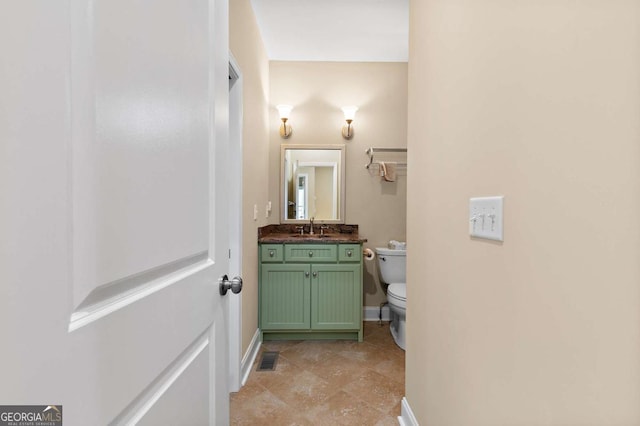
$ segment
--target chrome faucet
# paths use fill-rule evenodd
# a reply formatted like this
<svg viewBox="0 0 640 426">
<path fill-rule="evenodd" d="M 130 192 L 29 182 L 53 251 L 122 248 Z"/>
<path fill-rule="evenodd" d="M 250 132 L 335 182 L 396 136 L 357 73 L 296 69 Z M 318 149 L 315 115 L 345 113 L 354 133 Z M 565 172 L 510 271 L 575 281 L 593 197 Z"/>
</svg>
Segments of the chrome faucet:
<svg viewBox="0 0 640 426">
<path fill-rule="evenodd" d="M 314 221 L 314 217 L 311 217 L 310 220 L 310 229 L 309 233 L 310 235 L 314 235 L 314 230 L 313 225 Z"/>
</svg>

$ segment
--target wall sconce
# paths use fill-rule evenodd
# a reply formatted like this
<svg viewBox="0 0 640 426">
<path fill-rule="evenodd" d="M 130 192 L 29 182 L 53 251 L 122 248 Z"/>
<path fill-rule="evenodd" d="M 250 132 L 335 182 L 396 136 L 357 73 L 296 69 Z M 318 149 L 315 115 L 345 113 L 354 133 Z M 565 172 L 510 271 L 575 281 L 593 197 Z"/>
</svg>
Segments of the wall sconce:
<svg viewBox="0 0 640 426">
<path fill-rule="evenodd" d="M 277 107 L 282 123 L 279 130 L 281 137 L 286 139 L 290 136 L 292 132 L 292 128 L 290 124 L 286 124 L 290 116 L 291 111 L 293 107 L 290 105 L 278 105 Z"/>
<path fill-rule="evenodd" d="M 342 128 L 342 134 L 345 139 L 351 139 L 353 135 L 353 128 L 351 124 L 354 120 L 355 114 L 359 107 L 353 106 L 343 106 L 342 109 L 345 118 L 346 124 Z"/>
</svg>

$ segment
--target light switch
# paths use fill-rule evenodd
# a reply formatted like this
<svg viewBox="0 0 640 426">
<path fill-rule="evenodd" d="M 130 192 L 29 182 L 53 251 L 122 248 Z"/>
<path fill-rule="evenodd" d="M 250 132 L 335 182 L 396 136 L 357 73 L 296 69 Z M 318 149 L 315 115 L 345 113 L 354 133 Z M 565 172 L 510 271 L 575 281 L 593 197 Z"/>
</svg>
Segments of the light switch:
<svg viewBox="0 0 640 426">
<path fill-rule="evenodd" d="M 253 219 L 254 221 L 258 219 L 258 208 L 257 204 L 254 204 L 253 215 Z"/>
<path fill-rule="evenodd" d="M 484 197 L 470 198 L 469 207 L 469 232 L 472 237 L 500 241 L 504 241 L 503 234 L 503 206 L 504 196 L 495 196 L 493 197 Z"/>
</svg>

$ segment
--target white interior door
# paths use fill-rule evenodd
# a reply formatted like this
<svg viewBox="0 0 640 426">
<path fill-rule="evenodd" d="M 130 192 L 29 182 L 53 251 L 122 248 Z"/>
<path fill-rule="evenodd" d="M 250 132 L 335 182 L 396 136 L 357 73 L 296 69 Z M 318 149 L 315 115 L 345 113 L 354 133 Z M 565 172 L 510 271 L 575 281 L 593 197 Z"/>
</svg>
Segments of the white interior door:
<svg viewBox="0 0 640 426">
<path fill-rule="evenodd" d="M 224 206 L 226 182 L 224 165 L 228 154 L 228 12 L 227 0 L 51 0 L 4 3 L 0 8 L 0 45 L 3 55 L 0 70 L 0 330 L 0 352 L 1 404 L 63 405 L 64 424 L 120 424 L 181 425 L 224 424 L 228 423 L 227 346 L 227 301 L 218 292 L 218 278 L 227 272 L 229 241 L 227 227 L 228 210 Z"/>
</svg>

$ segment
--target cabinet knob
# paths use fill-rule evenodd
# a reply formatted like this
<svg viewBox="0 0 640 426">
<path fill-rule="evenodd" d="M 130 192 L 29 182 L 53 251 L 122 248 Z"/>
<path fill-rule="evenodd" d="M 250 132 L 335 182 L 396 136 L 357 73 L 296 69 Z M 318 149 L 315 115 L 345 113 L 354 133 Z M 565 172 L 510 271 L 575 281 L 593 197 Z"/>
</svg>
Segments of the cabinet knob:
<svg viewBox="0 0 640 426">
<path fill-rule="evenodd" d="M 353 253 L 352 250 L 347 250 L 347 256 L 350 257 L 351 257 Z"/>
<path fill-rule="evenodd" d="M 305 277 L 309 277 L 310 273 L 309 275 L 309 272 L 305 272 Z"/>
<path fill-rule="evenodd" d="M 270 257 L 274 257 L 275 252 L 273 250 L 269 250 L 269 255 Z"/>
<path fill-rule="evenodd" d="M 312 257 L 313 255 L 313 251 L 309 251 L 308 255 L 309 253 L 309 257 Z"/>
<path fill-rule="evenodd" d="M 317 277 L 318 273 L 317 272 L 313 272 L 313 276 L 314 278 Z"/>
</svg>

